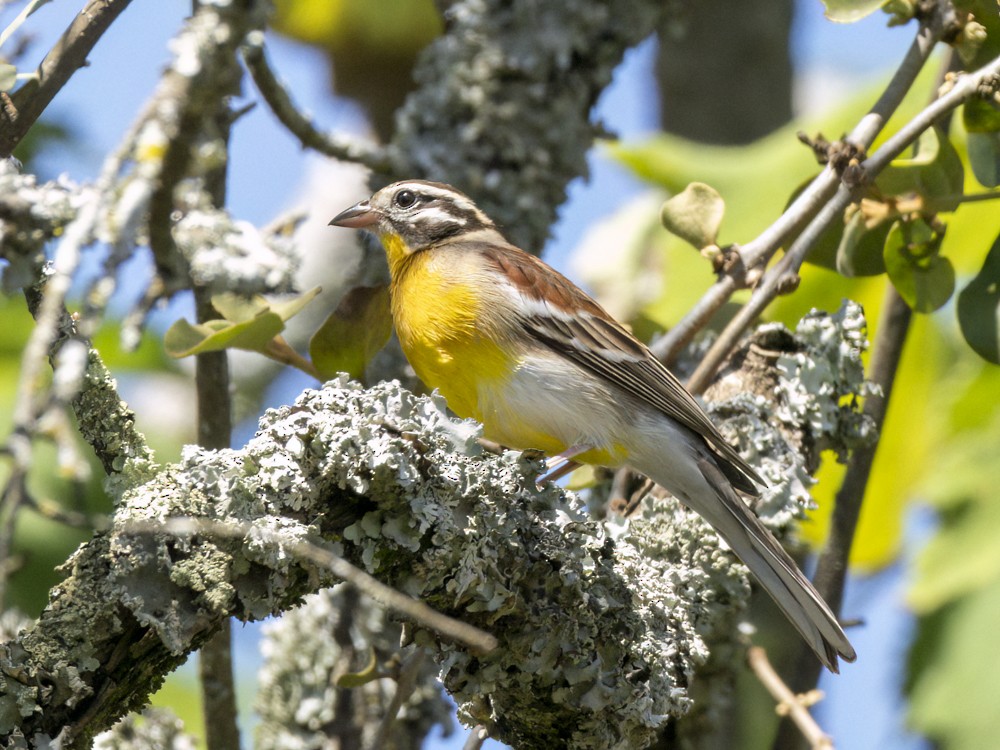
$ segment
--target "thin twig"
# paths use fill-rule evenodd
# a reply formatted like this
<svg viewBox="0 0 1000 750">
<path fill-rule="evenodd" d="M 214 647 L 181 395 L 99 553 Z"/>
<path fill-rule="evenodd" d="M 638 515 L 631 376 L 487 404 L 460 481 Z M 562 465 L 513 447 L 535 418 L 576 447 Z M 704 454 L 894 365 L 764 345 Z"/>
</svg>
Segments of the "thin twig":
<svg viewBox="0 0 1000 750">
<path fill-rule="evenodd" d="M 746 285 L 748 269 L 765 265 L 790 234 L 816 214 L 835 192 L 840 178 L 832 164 L 828 164 L 773 224 L 753 240 L 738 248 L 739 260 L 714 284 L 681 320 L 651 346 L 653 353 L 668 364 L 694 336 L 731 297 L 734 293 Z M 845 140 L 863 152 L 868 149 L 907 93 L 932 52 L 951 16 L 951 10 L 942 10 L 931 14 L 921 25 L 906 55 L 882 94 Z"/>
<path fill-rule="evenodd" d="M 778 702 L 777 710 L 780 715 L 787 715 L 794 723 L 813 750 L 833 750 L 834 746 L 833 739 L 821 729 L 809 712 L 802 698 L 794 693 L 785 683 L 770 664 L 765 650 L 758 646 L 751 646 L 747 653 L 749 665 L 761 683 Z"/>
<path fill-rule="evenodd" d="M 368 750 L 380 750 L 390 745 L 389 738 L 392 728 L 404 703 L 413 693 L 417 686 L 421 667 L 426 653 L 423 648 L 417 647 L 404 661 L 400 668 L 396 682 L 396 688 L 383 716 L 376 734 L 368 745 Z"/>
<path fill-rule="evenodd" d="M 829 201 L 796 239 L 778 264 L 767 272 L 748 303 L 737 313 L 710 348 L 689 380 L 688 387 L 698 393 L 707 386 L 717 369 L 745 331 L 775 297 L 796 284 L 798 271 L 820 236 L 862 192 L 865 185 L 871 181 L 933 124 L 966 101 L 980 94 L 980 87 L 985 85 L 1000 73 L 1000 56 L 979 70 L 961 77 L 950 90 L 926 107 L 884 143 L 873 155 L 861 162 L 859 170 L 862 179 L 842 182 L 835 196 Z"/>
<path fill-rule="evenodd" d="M 99 39 L 126 7 L 130 4 L 131 0 L 90 0 L 45 57 L 39 67 L 37 76 L 32 78 L 6 99 L 5 106 L 0 107 L 0 158 L 8 157 L 55 96 L 59 92 L 76 70 L 85 65 L 88 56 Z"/>
<path fill-rule="evenodd" d="M 271 68 L 264 50 L 263 33 L 250 36 L 241 49 L 245 63 L 261 95 L 279 121 L 297 138 L 305 148 L 310 148 L 332 158 L 361 164 L 376 172 L 388 172 L 389 160 L 386 150 L 374 143 L 330 133 L 321 133 L 309 117 L 302 113 L 294 104 L 286 88 Z"/>
</svg>

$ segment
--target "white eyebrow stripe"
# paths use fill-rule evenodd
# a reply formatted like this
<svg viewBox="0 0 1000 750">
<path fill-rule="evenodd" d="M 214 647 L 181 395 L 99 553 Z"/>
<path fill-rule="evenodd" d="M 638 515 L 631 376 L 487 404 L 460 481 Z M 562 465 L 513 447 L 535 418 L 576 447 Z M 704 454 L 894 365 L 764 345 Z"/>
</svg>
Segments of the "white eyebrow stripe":
<svg viewBox="0 0 1000 750">
<path fill-rule="evenodd" d="M 430 206 L 422 208 L 417 212 L 416 217 L 419 221 L 438 222 L 447 222 L 463 226 L 467 224 L 467 220 L 439 206 Z"/>
</svg>

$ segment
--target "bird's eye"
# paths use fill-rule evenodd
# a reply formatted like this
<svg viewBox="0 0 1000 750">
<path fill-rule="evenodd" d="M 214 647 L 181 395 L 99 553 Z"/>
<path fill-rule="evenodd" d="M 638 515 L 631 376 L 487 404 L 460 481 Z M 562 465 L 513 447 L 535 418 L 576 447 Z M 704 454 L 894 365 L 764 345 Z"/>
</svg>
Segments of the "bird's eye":
<svg viewBox="0 0 1000 750">
<path fill-rule="evenodd" d="M 402 208 L 409 208 L 416 202 L 417 196 L 413 191 L 406 189 L 397 192 L 394 200 L 397 205 Z"/>
</svg>

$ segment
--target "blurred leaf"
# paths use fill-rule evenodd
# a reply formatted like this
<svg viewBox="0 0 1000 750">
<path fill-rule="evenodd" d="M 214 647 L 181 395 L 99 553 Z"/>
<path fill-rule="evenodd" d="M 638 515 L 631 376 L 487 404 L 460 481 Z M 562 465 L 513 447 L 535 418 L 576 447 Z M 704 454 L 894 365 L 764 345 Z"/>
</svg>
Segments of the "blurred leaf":
<svg viewBox="0 0 1000 750">
<path fill-rule="evenodd" d="M 887 273 L 900 295 L 914 311 L 922 313 L 932 312 L 945 304 L 953 295 L 955 284 L 955 271 L 950 261 L 939 254 L 940 238 L 922 219 L 910 221 L 898 221 L 893 224 L 886 239 L 884 254 Z"/>
<path fill-rule="evenodd" d="M 710 186 L 699 182 L 692 182 L 683 191 L 665 202 L 661 210 L 661 221 L 666 229 L 700 250 L 717 244 L 718 233 L 725 210 L 725 203 L 717 191 Z"/>
<path fill-rule="evenodd" d="M 1000 364 L 1000 237 L 999 235 L 988 253 L 981 269 L 974 279 L 959 293 L 957 309 L 959 322 L 963 336 L 973 350 L 982 357 L 993 364 Z"/>
<path fill-rule="evenodd" d="M 975 176 L 979 183 L 988 188 L 994 188 L 1000 185 L 1000 132 L 991 132 L 987 133 L 969 132 L 967 140 L 967 146 L 970 165 Z"/>
<path fill-rule="evenodd" d="M 997 709 L 995 686 L 1000 667 L 1000 650 L 994 648 L 997 625 L 1000 620 L 1000 580 L 995 579 L 990 585 L 919 621 L 917 636 L 911 650 L 907 691 L 909 698 L 908 723 L 940 747 L 950 750 L 979 750 L 996 746 L 996 739 L 1000 732 L 1000 713 Z M 955 554 L 962 555 L 963 550 L 955 550 Z"/>
<path fill-rule="evenodd" d="M 389 292 L 386 284 L 369 287 L 363 286 L 352 289 L 347 293 L 338 306 L 311 338 L 309 348 L 311 360 L 323 379 L 332 377 L 339 372 L 346 372 L 354 379 L 362 379 L 369 361 L 386 343 L 392 331 Z"/>
<path fill-rule="evenodd" d="M 973 97 L 962 106 L 962 122 L 967 132 L 972 133 L 1000 132 L 1000 107 L 992 101 Z"/>
<path fill-rule="evenodd" d="M 997 187 L 1000 183 L 1000 108 L 994 102 L 976 98 L 964 103 L 962 121 L 967 133 L 967 146 L 970 165 L 978 181 L 985 187 Z"/>
<path fill-rule="evenodd" d="M 939 210 L 953 210 L 959 204 L 957 198 L 962 194 L 964 183 L 964 169 L 961 159 L 947 135 L 936 126 L 926 130 L 915 143 L 910 157 L 895 159 L 875 180 L 876 185 L 883 195 L 896 196 L 914 193 L 933 199 L 951 198 L 954 202 L 939 207 Z"/>
<path fill-rule="evenodd" d="M 179 358 L 210 351 L 217 351 L 234 348 L 266 353 L 272 339 L 284 329 L 284 322 L 298 312 L 319 293 L 321 288 L 317 287 L 293 299 L 278 303 L 271 303 L 259 296 L 248 298 L 228 293 L 212 296 L 213 305 L 225 319 L 208 321 L 200 324 L 192 324 L 181 318 L 169 328 L 164 337 L 164 348 L 171 357 Z"/>
<path fill-rule="evenodd" d="M 989 496 L 1000 481 L 1000 473 L 993 471 L 984 473 L 976 461 L 996 464 L 996 450 L 976 450 L 978 441 L 971 440 L 962 442 L 970 451 L 961 459 L 950 453 L 942 467 L 950 470 L 947 479 L 939 483 L 952 483 L 945 500 L 937 500 L 942 516 L 942 527 L 921 552 L 916 564 L 916 580 L 907 597 L 909 603 L 919 613 L 931 612 L 953 600 L 990 585 L 1000 577 L 1000 546 L 996 543 L 1000 530 L 1000 503 L 993 502 Z M 987 475 L 993 482 L 989 488 L 979 487 Z"/>
<path fill-rule="evenodd" d="M 842 227 L 840 242 L 836 251 L 836 271 L 847 277 L 880 275 L 886 271 L 883 251 L 890 228 L 889 222 L 883 222 L 870 229 L 866 226 L 866 217 L 858 210 L 845 225 L 839 221 L 835 224 Z"/>
<path fill-rule="evenodd" d="M 875 12 L 887 4 L 890 0 L 822 0 L 826 9 L 825 15 L 829 20 L 839 23 L 851 23 L 862 19 Z"/>
<path fill-rule="evenodd" d="M 380 49 L 383 55 L 397 56 L 416 53 L 442 32 L 442 22 L 432 0 L 381 0 L 377 3 L 361 3 L 350 0 L 276 0 L 274 26 L 280 32 L 305 42 L 321 46 L 336 54 L 356 52 L 360 49 Z"/>
</svg>

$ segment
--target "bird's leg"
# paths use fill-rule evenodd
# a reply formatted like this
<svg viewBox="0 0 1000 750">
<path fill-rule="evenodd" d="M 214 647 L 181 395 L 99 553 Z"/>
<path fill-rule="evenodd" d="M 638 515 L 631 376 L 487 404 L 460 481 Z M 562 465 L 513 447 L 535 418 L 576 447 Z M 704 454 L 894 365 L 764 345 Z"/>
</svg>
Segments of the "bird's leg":
<svg viewBox="0 0 1000 750">
<path fill-rule="evenodd" d="M 536 479 L 538 484 L 548 481 L 556 481 L 576 469 L 580 465 L 570 459 L 592 449 L 590 445 L 575 445 L 568 448 L 559 454 L 551 457 L 546 460 L 546 471 Z"/>
</svg>

